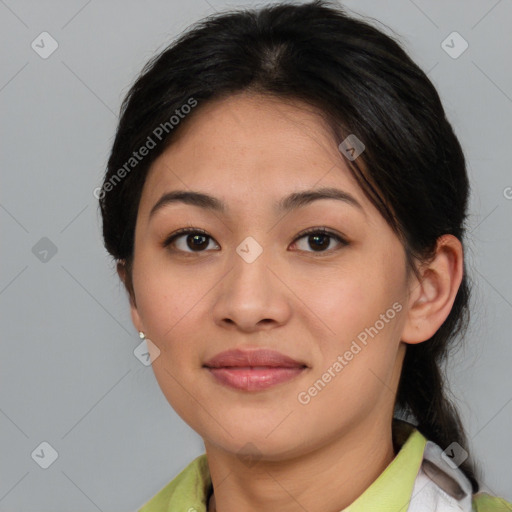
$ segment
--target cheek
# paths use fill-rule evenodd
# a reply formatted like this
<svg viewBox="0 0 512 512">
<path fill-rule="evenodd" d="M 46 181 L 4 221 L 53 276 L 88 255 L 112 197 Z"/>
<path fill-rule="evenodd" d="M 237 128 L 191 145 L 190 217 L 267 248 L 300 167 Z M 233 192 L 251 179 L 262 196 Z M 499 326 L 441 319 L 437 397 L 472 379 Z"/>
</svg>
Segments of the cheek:
<svg viewBox="0 0 512 512">
<path fill-rule="evenodd" d="M 355 337 L 361 332 L 379 322 L 378 327 L 382 328 L 381 314 L 385 316 L 387 332 L 390 324 L 397 324 L 394 320 L 397 307 L 393 308 L 393 303 L 398 302 L 402 305 L 405 288 L 398 261 L 396 266 L 376 262 L 372 265 L 368 264 L 362 259 L 323 283 L 308 294 L 308 303 L 313 311 L 319 311 L 334 338 L 346 341 Z"/>
<path fill-rule="evenodd" d="M 405 284 L 405 274 L 399 252 L 391 258 L 371 259 L 366 260 L 362 257 L 343 273 L 338 275 L 324 291 L 315 307 L 322 311 L 332 334 L 321 342 L 319 358 L 317 368 L 311 379 L 311 385 L 330 369 L 336 376 L 319 395 L 314 404 L 315 409 L 334 407 L 342 399 L 348 410 L 368 411 L 382 396 L 390 393 L 391 383 L 394 378 L 395 366 L 403 319 Z"/>
<path fill-rule="evenodd" d="M 363 293 L 365 289 L 355 287 L 348 301 L 342 292 L 337 298 L 342 307 L 336 305 L 329 314 L 331 328 L 337 333 L 321 345 L 321 353 L 314 370 L 302 390 L 304 401 L 310 401 L 303 409 L 308 412 L 308 417 L 321 416 L 326 424 L 337 424 L 339 411 L 344 411 L 351 421 L 356 421 L 358 416 L 370 414 L 378 404 L 394 400 L 393 382 L 396 377 L 396 361 L 399 344 L 399 334 L 403 320 L 401 313 L 403 306 L 397 301 L 391 302 L 387 293 L 377 297 L 375 293 Z"/>
<path fill-rule="evenodd" d="M 167 264 L 166 266 L 154 261 L 145 261 L 141 258 L 140 272 L 134 275 L 134 284 L 136 292 L 137 308 L 156 344 L 168 344 L 168 340 L 178 337 L 183 325 L 189 323 L 196 312 L 197 305 L 204 299 L 205 292 L 208 288 L 203 280 L 197 280 L 197 273 L 193 273 L 191 269 L 173 269 Z"/>
</svg>

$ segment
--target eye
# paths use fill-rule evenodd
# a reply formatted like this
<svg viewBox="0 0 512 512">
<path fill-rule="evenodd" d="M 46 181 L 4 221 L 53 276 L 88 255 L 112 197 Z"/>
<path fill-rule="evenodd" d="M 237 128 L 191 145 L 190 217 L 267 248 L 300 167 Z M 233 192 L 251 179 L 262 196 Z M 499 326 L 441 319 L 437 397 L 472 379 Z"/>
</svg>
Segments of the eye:
<svg viewBox="0 0 512 512">
<path fill-rule="evenodd" d="M 329 247 L 333 238 L 342 247 L 338 247 L 338 249 L 349 244 L 347 241 L 339 235 L 330 231 L 323 227 L 317 227 L 315 228 L 310 228 L 299 235 L 295 240 L 293 244 L 298 246 L 297 241 L 302 239 L 306 239 L 306 244 L 307 244 L 314 249 L 311 251 L 298 247 L 306 252 L 322 252 L 320 253 L 330 252 L 337 249 L 328 248 Z"/>
<path fill-rule="evenodd" d="M 210 242 L 214 240 L 207 232 L 199 228 L 188 227 L 180 229 L 166 238 L 161 246 L 166 247 L 173 245 L 178 251 L 188 253 L 195 253 L 204 252 L 208 249 Z M 294 241 L 292 245 L 298 245 L 298 241 L 302 239 L 306 239 L 306 243 L 314 249 L 312 251 L 299 247 L 300 250 L 307 252 L 314 252 L 321 253 L 330 252 L 337 249 L 330 248 L 331 242 L 334 239 L 339 245 L 338 249 L 349 244 L 347 241 L 339 235 L 330 231 L 323 227 L 314 227 L 302 232 L 298 236 Z M 215 243 L 217 249 L 219 249 L 219 244 Z"/>
<path fill-rule="evenodd" d="M 192 253 L 203 252 L 209 247 L 209 242 L 214 240 L 204 230 L 197 228 L 183 228 L 170 235 L 162 244 L 164 248 L 174 244 L 178 251 Z M 220 247 L 216 244 L 218 249 Z"/>
</svg>

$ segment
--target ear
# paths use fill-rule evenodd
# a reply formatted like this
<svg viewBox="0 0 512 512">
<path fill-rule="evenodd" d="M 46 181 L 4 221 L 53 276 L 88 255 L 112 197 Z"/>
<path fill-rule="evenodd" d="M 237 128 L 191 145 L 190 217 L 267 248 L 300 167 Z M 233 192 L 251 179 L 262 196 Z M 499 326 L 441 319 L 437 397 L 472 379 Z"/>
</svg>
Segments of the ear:
<svg viewBox="0 0 512 512">
<path fill-rule="evenodd" d="M 129 297 L 130 307 L 130 312 L 133 324 L 138 331 L 144 331 L 143 324 L 139 315 L 136 303 L 134 291 L 132 281 L 128 274 L 125 261 L 123 260 L 119 260 L 116 268 L 119 276 L 124 285 Z"/>
<path fill-rule="evenodd" d="M 443 235 L 438 239 L 434 258 L 426 264 L 420 267 L 420 278 L 412 279 L 410 285 L 409 305 L 401 339 L 404 343 L 416 344 L 430 339 L 441 326 L 448 316 L 452 307 L 463 277 L 463 250 L 461 242 L 454 235 Z"/>
</svg>

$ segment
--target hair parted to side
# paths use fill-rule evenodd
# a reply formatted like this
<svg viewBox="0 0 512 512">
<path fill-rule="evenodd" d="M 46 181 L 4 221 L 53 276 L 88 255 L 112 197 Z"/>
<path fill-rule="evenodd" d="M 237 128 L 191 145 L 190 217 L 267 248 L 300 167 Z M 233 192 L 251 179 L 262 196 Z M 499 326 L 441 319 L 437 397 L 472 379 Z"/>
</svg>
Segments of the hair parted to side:
<svg viewBox="0 0 512 512">
<path fill-rule="evenodd" d="M 319 0 L 303 4 L 279 3 L 256 10 L 239 10 L 212 15 L 196 24 L 162 52 L 148 62 L 125 98 L 99 201 L 102 216 L 105 247 L 115 260 L 126 269 L 126 284 L 131 300 L 135 299 L 131 278 L 135 225 L 142 188 L 152 162 L 172 143 L 180 129 L 206 102 L 246 91 L 287 100 L 298 100 L 320 111 L 330 127 L 337 145 L 350 134 L 355 134 L 365 145 L 365 151 L 355 160 L 346 162 L 363 190 L 403 242 L 411 271 L 415 271 L 415 262 L 427 261 L 434 253 L 438 238 L 444 234 L 452 234 L 462 241 L 464 236 L 469 187 L 463 151 L 447 119 L 437 91 L 425 74 L 409 57 L 398 42 L 370 24 L 349 15 L 337 4 Z M 422 343 L 408 344 L 396 399 L 395 415 L 412 420 L 423 435 L 445 449 L 455 441 L 469 451 L 465 432 L 457 410 L 446 395 L 442 366 L 455 339 L 461 339 L 468 322 L 469 287 L 466 269 L 450 315 L 432 338 Z M 109 188 L 105 186 L 147 141 L 149 136 L 155 145 L 124 177 Z M 479 490 L 475 464 L 469 456 L 460 466 L 472 484 L 474 493 Z M 198 105 L 187 114 L 183 106 L 190 103 L 191 97 Z M 179 123 L 171 129 L 169 119 L 181 113 Z M 156 132 L 157 128 L 163 126 L 169 130 Z"/>
</svg>

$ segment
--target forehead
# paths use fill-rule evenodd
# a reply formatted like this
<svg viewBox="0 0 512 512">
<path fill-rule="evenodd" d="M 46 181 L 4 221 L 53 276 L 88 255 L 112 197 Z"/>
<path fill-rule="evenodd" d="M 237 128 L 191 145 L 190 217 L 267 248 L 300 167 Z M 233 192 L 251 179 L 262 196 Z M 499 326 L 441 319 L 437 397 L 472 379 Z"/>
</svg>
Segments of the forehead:
<svg viewBox="0 0 512 512">
<path fill-rule="evenodd" d="M 268 200 L 273 203 L 293 191 L 318 187 L 341 187 L 364 203 L 363 194 L 348 169 L 346 161 L 339 151 L 332 133 L 322 115 L 310 106 L 297 101 L 283 101 L 276 98 L 244 93 L 199 105 L 189 119 L 185 119 L 175 140 L 155 161 L 149 170 L 141 200 L 141 209 L 149 210 L 162 193 L 174 189 L 187 189 L 200 190 L 218 197 L 225 197 L 226 203 L 237 203 L 241 206 L 253 202 L 256 208 Z"/>
</svg>

